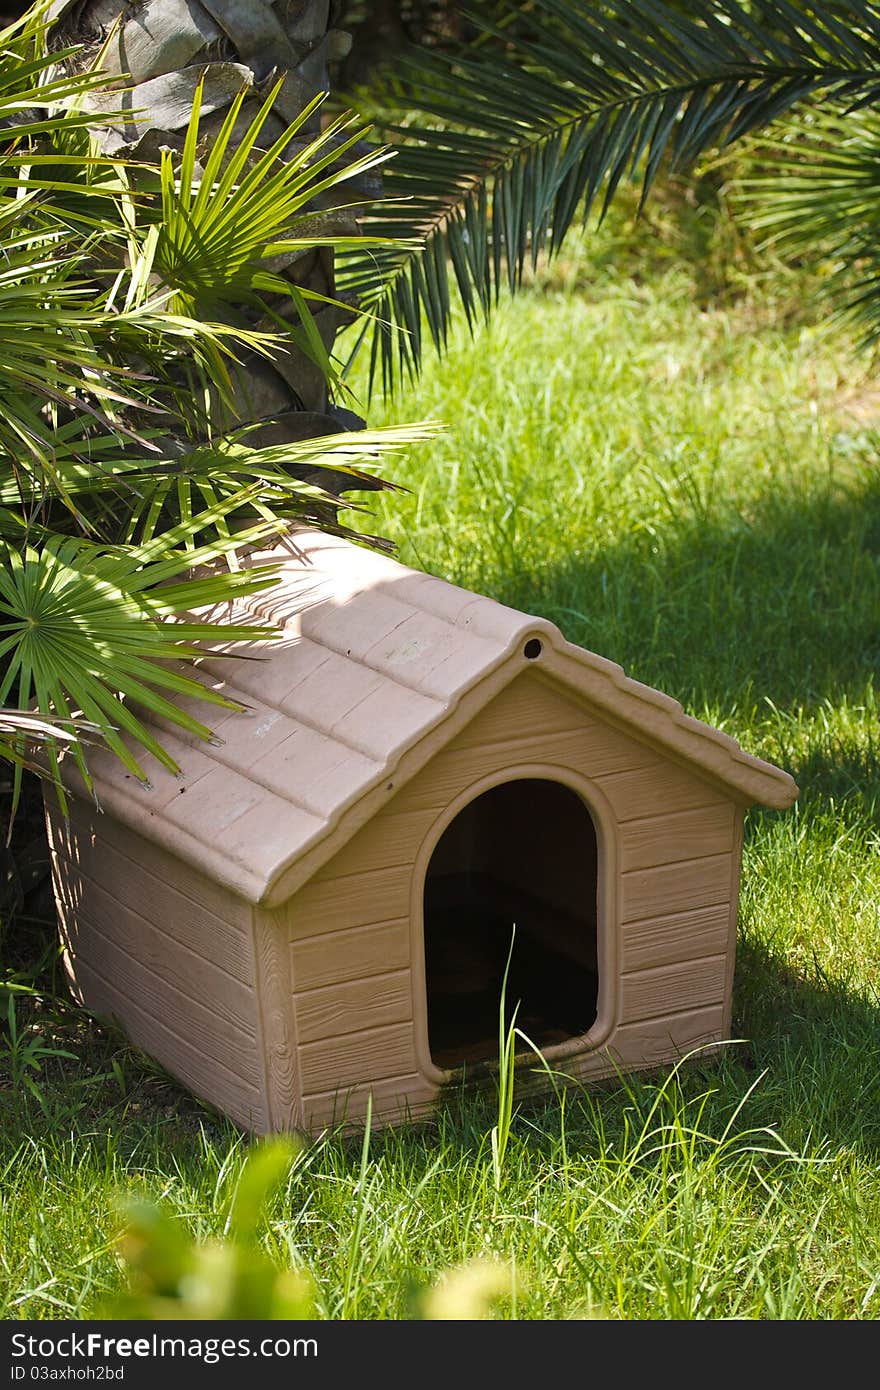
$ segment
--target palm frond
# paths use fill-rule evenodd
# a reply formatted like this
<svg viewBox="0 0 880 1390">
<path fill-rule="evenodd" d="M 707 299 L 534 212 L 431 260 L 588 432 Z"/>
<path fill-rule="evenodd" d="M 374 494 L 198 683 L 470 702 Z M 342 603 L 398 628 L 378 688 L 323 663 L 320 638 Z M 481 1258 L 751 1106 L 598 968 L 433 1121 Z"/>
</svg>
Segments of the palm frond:
<svg viewBox="0 0 880 1390">
<path fill-rule="evenodd" d="M 733 205 L 747 208 L 750 225 L 770 244 L 789 255 L 806 256 L 826 268 L 818 291 L 828 302 L 833 317 L 854 322 L 861 347 L 870 348 L 880 341 L 880 115 L 868 108 L 855 112 L 833 106 L 787 122 L 778 138 L 759 142 L 752 153 L 751 172 L 735 181 L 731 189 Z"/>
<path fill-rule="evenodd" d="M 50 714 L 37 715 L 32 711 L 0 706 L 0 761 L 12 764 L 16 771 L 13 800 L 10 810 L 14 814 L 21 774 L 24 770 L 45 778 L 47 774 L 45 753 L 47 749 L 55 750 L 59 744 L 75 746 L 89 742 L 92 736 L 100 736 L 100 728 L 83 718 L 64 719 Z M 11 830 L 11 820 L 7 833 Z"/>
<path fill-rule="evenodd" d="M 314 521 L 316 510 L 324 510 L 323 528 L 343 535 L 351 532 L 332 516 L 342 487 L 399 490 L 399 485 L 376 472 L 412 444 L 432 437 L 438 426 L 428 421 L 374 431 L 357 430 L 271 445 L 251 444 L 251 428 L 182 449 L 178 441 L 156 436 L 157 458 L 134 451 L 126 457 L 112 442 L 84 458 L 76 436 L 70 449 L 56 439 L 55 481 L 42 480 L 38 489 L 27 492 L 21 476 L 0 479 L 0 536 L 12 541 L 52 536 L 57 520 L 52 501 L 62 499 L 70 510 L 77 511 L 81 500 L 94 516 L 101 501 L 105 532 L 115 524 L 120 543 L 144 545 L 186 520 L 179 542 L 192 550 L 202 527 L 214 538 L 228 537 L 243 524 Z M 27 524 L 15 509 L 26 503 Z M 359 504 L 349 499 L 349 510 L 361 510 Z"/>
<path fill-rule="evenodd" d="M 331 243 L 319 233 L 327 221 L 312 202 L 384 158 L 380 151 L 350 155 L 362 132 L 341 119 L 281 159 L 315 110 L 312 102 L 264 152 L 256 145 L 279 91 L 274 87 L 243 132 L 238 128 L 242 91 L 206 151 L 200 137 L 199 89 L 179 163 L 167 153 L 158 169 L 99 154 L 69 117 L 84 91 L 109 80 L 93 73 L 86 84 L 59 76 L 45 53 L 30 61 L 0 63 L 0 121 L 6 87 L 17 112 L 41 101 L 45 121 L 10 127 L 15 136 L 0 156 L 0 469 L 6 506 L 18 504 L 34 538 L 59 520 L 52 501 L 62 500 L 78 528 L 122 538 L 113 518 L 127 511 L 129 540 L 236 494 L 259 473 L 263 461 L 254 454 L 250 475 L 244 456 L 254 446 L 241 434 L 234 464 L 223 429 L 238 417 L 235 400 L 239 358 L 278 361 L 297 348 L 331 380 L 337 371 L 309 313 L 309 293 L 273 275 L 273 262 Z M 298 478 L 296 448 L 285 478 L 280 468 L 251 499 L 260 516 L 326 520 L 333 515 L 329 494 Z M 287 321 L 259 297 L 275 290 L 293 300 L 300 325 Z M 239 311 L 249 299 L 263 310 L 264 325 L 250 324 Z M 198 477 L 208 459 L 221 464 L 213 480 Z M 124 505 L 108 506 L 108 482 Z M 329 445 L 323 469 L 335 469 Z"/>
<path fill-rule="evenodd" d="M 84 720 L 70 720 L 57 717 L 35 715 L 32 711 L 0 706 L 0 737 L 5 739 L 10 736 L 23 737 L 32 742 L 44 742 L 50 739 L 56 739 L 60 741 L 71 741 L 80 736 L 85 732 L 97 732 L 97 727 Z"/>
<path fill-rule="evenodd" d="M 370 338 L 371 376 L 391 390 L 401 374 L 418 370 L 426 336 L 442 350 L 456 291 L 469 321 L 489 310 L 503 284 L 515 288 L 529 259 L 557 247 L 575 218 L 606 209 L 622 178 L 639 178 L 646 197 L 664 159 L 683 168 L 704 152 L 766 126 L 819 91 L 851 107 L 869 106 L 880 94 L 880 7 L 872 0 L 843 0 L 835 6 L 804 0 L 795 7 L 786 0 L 705 0 L 687 16 L 659 0 L 619 0 L 608 6 L 586 7 L 577 0 L 532 0 L 529 10 L 537 37 L 522 37 L 520 29 L 497 30 L 474 14 L 485 40 L 460 57 L 422 54 L 400 67 L 361 108 L 398 148 L 385 174 L 385 199 L 364 221 L 365 232 L 394 240 L 418 236 L 420 246 L 344 252 L 341 280 L 375 319 L 359 330 L 357 347 Z"/>
</svg>

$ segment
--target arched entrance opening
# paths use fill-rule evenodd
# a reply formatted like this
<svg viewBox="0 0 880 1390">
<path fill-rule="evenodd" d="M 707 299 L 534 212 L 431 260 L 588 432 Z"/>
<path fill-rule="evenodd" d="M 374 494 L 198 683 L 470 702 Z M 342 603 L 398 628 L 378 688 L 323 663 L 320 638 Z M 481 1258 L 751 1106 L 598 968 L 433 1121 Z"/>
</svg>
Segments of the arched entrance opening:
<svg viewBox="0 0 880 1390">
<path fill-rule="evenodd" d="M 585 803 L 571 788 L 547 778 L 522 778 L 492 787 L 467 804 L 444 831 L 434 850 L 426 872 L 424 890 L 425 965 L 429 1047 L 433 1064 L 445 1069 L 497 1058 L 500 998 L 505 966 L 513 943 L 506 994 L 508 1023 L 517 1004 L 516 1024 L 542 1049 L 586 1033 L 596 1020 L 598 988 L 597 949 L 598 846 L 595 826 Z"/>
</svg>

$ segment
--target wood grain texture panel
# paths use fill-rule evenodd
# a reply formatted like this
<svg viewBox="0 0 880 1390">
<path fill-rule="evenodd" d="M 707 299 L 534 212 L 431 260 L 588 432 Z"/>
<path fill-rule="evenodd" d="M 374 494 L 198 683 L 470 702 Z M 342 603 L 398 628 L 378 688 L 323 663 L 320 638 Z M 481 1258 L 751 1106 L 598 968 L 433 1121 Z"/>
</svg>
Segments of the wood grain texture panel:
<svg viewBox="0 0 880 1390">
<path fill-rule="evenodd" d="M 474 719 L 455 739 L 455 746 L 460 749 L 480 746 L 499 741 L 515 741 L 536 730 L 549 734 L 580 731 L 594 722 L 579 707 L 532 673 L 524 673 L 516 678 L 492 700 L 491 705 Z"/>
<path fill-rule="evenodd" d="M 299 1051 L 303 1093 L 327 1092 L 338 1088 L 345 1089 L 368 1080 L 373 1083 L 387 1078 L 412 1073 L 415 1068 L 414 1032 L 412 1023 L 404 1023 L 302 1045 Z"/>
<path fill-rule="evenodd" d="M 621 976 L 621 1024 L 628 1024 L 655 1017 L 711 1006 L 722 1007 L 725 995 L 727 954 L 659 967 Z"/>
<path fill-rule="evenodd" d="M 64 913 L 75 912 L 79 902 L 90 903 L 91 885 L 99 880 L 109 899 L 129 904 L 139 915 L 156 924 L 183 949 L 211 962 L 245 986 L 250 986 L 253 979 L 253 962 L 249 941 L 237 928 L 143 870 L 141 866 L 119 854 L 108 846 L 101 846 L 97 852 L 73 858 L 63 855 L 55 857 L 59 904 Z"/>
<path fill-rule="evenodd" d="M 403 970 L 296 995 L 297 1036 L 302 1044 L 341 1034 L 366 1030 L 387 1025 L 412 1021 L 412 991 L 410 970 Z"/>
<path fill-rule="evenodd" d="M 667 813 L 627 822 L 622 828 L 620 836 L 620 871 L 627 872 L 687 860 L 731 852 L 735 837 L 735 806 L 728 802 L 679 813 Z"/>
<path fill-rule="evenodd" d="M 459 793 L 482 778 L 504 770 L 518 763 L 546 763 L 575 770 L 590 778 L 614 771 L 631 770 L 654 756 L 614 731 L 598 725 L 590 725 L 576 732 L 543 735 L 531 733 L 516 740 L 459 748 L 454 740 L 392 803 L 396 811 L 414 812 L 434 808 L 441 810 Z"/>
<path fill-rule="evenodd" d="M 116 875 L 124 883 L 134 870 L 139 870 L 128 893 L 154 894 L 157 884 L 224 923 L 228 933 L 239 932 L 246 941 L 250 931 L 250 909 L 247 903 L 166 851 L 125 827 L 109 816 L 75 803 L 71 810 L 71 819 L 67 826 L 57 813 L 47 811 L 51 843 L 101 883 Z"/>
<path fill-rule="evenodd" d="M 414 813 L 394 813 L 392 803 L 356 834 L 350 843 L 310 880 L 311 884 L 325 883 L 335 878 L 401 866 L 411 863 L 423 839 L 437 818 L 433 808 Z"/>
<path fill-rule="evenodd" d="M 204 1055 L 189 1037 L 185 1038 L 173 1030 L 169 1023 L 154 1016 L 120 989 L 116 981 L 111 982 L 82 961 L 79 975 L 86 1007 L 98 1017 L 118 1021 L 134 1043 L 155 1058 L 179 1081 L 197 1095 L 225 1112 L 237 1123 L 247 1128 L 261 1130 L 265 1124 L 261 1090 L 247 1083 L 239 1074 L 224 1067 L 213 1054 Z"/>
<path fill-rule="evenodd" d="M 624 1025 L 617 1029 L 608 1046 L 608 1052 L 622 1067 L 635 1068 L 667 1063 L 673 1064 L 692 1049 L 724 1041 L 722 1005 L 718 1003 L 709 1006 Z"/>
<path fill-rule="evenodd" d="M 101 935 L 172 987 L 183 991 L 188 997 L 208 1003 L 248 1033 L 253 1031 L 256 1006 L 252 987 L 233 976 L 207 958 L 213 943 L 207 935 L 201 944 L 203 953 L 198 955 L 161 928 L 73 869 L 66 876 L 63 864 L 56 869 L 59 884 L 66 877 L 68 882 L 62 890 L 66 902 L 71 902 L 71 880 L 78 879 L 72 895 L 82 906 L 66 915 L 66 942 L 74 960 L 78 950 L 78 923 L 81 912 Z M 162 920 L 174 928 L 174 915 L 163 915 Z M 220 931 L 223 925 L 217 922 L 215 930 Z"/>
<path fill-rule="evenodd" d="M 592 1050 L 576 1051 L 566 1056 L 552 1059 L 554 1076 L 562 1085 L 568 1077 L 586 1085 L 619 1076 L 621 1071 L 632 1072 L 678 1063 L 690 1050 L 724 1041 L 721 1006 L 710 1006 L 625 1025 L 616 1030 L 607 1044 Z M 516 1096 L 539 1094 L 547 1089 L 539 1071 L 532 1067 L 530 1075 L 525 1073 L 517 1077 Z"/>
<path fill-rule="evenodd" d="M 619 822 L 663 816 L 714 805 L 730 805 L 730 800 L 696 776 L 657 755 L 652 755 L 652 762 L 638 770 L 596 775 L 598 784 L 610 803 Z"/>
<path fill-rule="evenodd" d="M 293 987 L 298 992 L 358 979 L 409 967 L 411 947 L 409 917 L 383 923 L 373 924 L 323 935 L 294 940 L 291 949 Z"/>
<path fill-rule="evenodd" d="M 309 882 L 292 900 L 288 918 L 290 934 L 294 940 L 310 935 L 386 921 L 408 915 L 411 866 L 403 866 Z"/>
<path fill-rule="evenodd" d="M 372 1122 L 374 1127 L 378 1124 L 403 1124 L 420 1117 L 433 1108 L 438 1096 L 438 1088 L 419 1073 L 412 1073 L 372 1083 L 361 1084 L 346 1088 L 335 1088 L 327 1092 L 308 1096 L 304 1099 L 304 1116 L 306 1128 L 312 1132 L 322 1128 L 339 1126 L 344 1130 L 362 1128 L 366 1116 L 368 1095 L 372 1095 Z"/>
<path fill-rule="evenodd" d="M 259 1001 L 259 1029 L 268 1125 L 271 1130 L 279 1131 L 296 1128 L 301 1122 L 301 1092 L 298 1068 L 296 1022 L 286 934 L 286 919 L 282 914 L 255 908 L 253 919 L 254 947 L 257 989 Z"/>
<path fill-rule="evenodd" d="M 704 956 L 723 954 L 728 948 L 730 930 L 729 923 L 730 910 L 728 904 L 722 903 L 708 908 L 626 924 L 622 930 L 621 951 L 621 967 L 624 973 L 653 968 L 661 965 L 678 963 Z"/>
<path fill-rule="evenodd" d="M 689 861 L 621 874 L 621 920 L 626 923 L 729 902 L 731 875 L 731 855 L 726 853 Z"/>
<path fill-rule="evenodd" d="M 191 900 L 226 923 L 230 930 L 236 927 L 247 940 L 250 934 L 250 907 L 246 902 L 197 870 L 163 849 L 124 827 L 109 815 L 104 815 L 81 802 L 72 804 L 70 827 L 75 837 L 72 849 L 93 877 L 104 879 L 103 868 L 98 874 L 87 867 L 90 854 L 97 854 L 102 861 L 106 847 L 114 849 L 130 864 L 138 866 L 150 879 Z M 58 822 L 53 816 L 53 835 Z"/>
<path fill-rule="evenodd" d="M 98 930 L 96 926 L 80 912 L 74 938 L 73 967 L 78 980 L 84 968 L 113 983 L 121 999 L 136 1002 L 140 1013 L 153 1017 L 172 1031 L 183 1033 L 204 1056 L 215 1058 L 219 1064 L 255 1088 L 259 1088 L 262 1080 L 257 1058 L 256 1021 L 248 1029 L 226 1015 L 221 1002 L 204 995 L 196 999 L 183 989 L 161 978 Z"/>
</svg>

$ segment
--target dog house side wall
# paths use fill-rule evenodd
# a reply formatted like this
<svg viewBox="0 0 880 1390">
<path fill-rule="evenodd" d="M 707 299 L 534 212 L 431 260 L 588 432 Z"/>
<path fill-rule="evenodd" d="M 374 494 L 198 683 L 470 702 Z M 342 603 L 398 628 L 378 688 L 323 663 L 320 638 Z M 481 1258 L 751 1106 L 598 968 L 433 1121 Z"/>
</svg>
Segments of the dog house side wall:
<svg viewBox="0 0 880 1390">
<path fill-rule="evenodd" d="M 264 915 L 287 945 L 286 961 L 293 1001 L 296 1059 L 286 1067 L 300 1079 L 303 1118 L 308 1125 L 363 1115 L 369 1080 L 375 1116 L 392 1119 L 430 1104 L 439 1090 L 434 1068 L 424 1066 L 423 961 L 412 868 L 435 841 L 451 804 L 515 767 L 542 767 L 542 775 L 575 781 L 604 808 L 600 835 L 613 838 L 614 882 L 605 886 L 604 929 L 615 945 L 614 979 L 604 981 L 609 1006 L 608 1052 L 626 1066 L 649 1065 L 705 1040 L 718 1040 L 727 1028 L 733 959 L 741 813 L 724 794 L 627 735 L 594 718 L 539 676 L 529 671 L 506 688 L 278 912 Z M 584 1077 L 614 1071 L 606 1051 L 584 1055 L 582 1047 L 571 1068 Z"/>
<path fill-rule="evenodd" d="M 270 1126 L 265 1099 L 260 999 L 256 988 L 252 933 L 253 908 L 178 859 L 85 804 L 74 804 L 67 822 L 54 805 L 46 804 L 54 883 L 67 971 L 77 998 L 97 1016 L 117 1020 L 131 1040 L 153 1056 L 193 1092 L 223 1110 L 244 1127 L 262 1132 Z"/>
</svg>

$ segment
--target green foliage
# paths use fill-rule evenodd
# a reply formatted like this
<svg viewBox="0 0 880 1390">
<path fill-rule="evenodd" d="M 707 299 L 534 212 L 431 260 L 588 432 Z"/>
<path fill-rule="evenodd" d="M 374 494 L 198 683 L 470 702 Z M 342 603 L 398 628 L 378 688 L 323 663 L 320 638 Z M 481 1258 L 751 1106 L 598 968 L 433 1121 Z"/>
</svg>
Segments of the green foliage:
<svg viewBox="0 0 880 1390">
<path fill-rule="evenodd" d="M 303 141 L 303 130 L 314 116 L 321 98 L 314 100 L 262 151 L 259 139 L 283 83 L 277 82 L 244 132 L 237 129 L 246 89 L 233 100 L 206 154 L 200 150 L 201 91 L 198 87 L 179 165 L 168 150 L 160 156 L 161 209 L 154 263 L 164 283 L 173 289 L 170 308 L 203 318 L 220 310 L 256 304 L 267 318 L 283 329 L 290 342 L 312 359 L 337 388 L 341 384 L 309 311 L 309 303 L 328 302 L 325 297 L 296 285 L 273 270 L 278 258 L 293 258 L 316 246 L 331 245 L 340 249 L 362 240 L 358 237 L 321 238 L 317 199 L 385 160 L 385 153 L 375 150 L 346 159 L 362 141 L 364 131 L 349 117 L 337 117 L 312 139 Z M 290 325 L 266 300 L 268 294 L 292 300 L 298 324 Z M 294 158 L 285 157 L 293 140 L 304 146 Z M 373 238 L 364 244 L 379 245 Z"/>
<path fill-rule="evenodd" d="M 220 554 L 217 543 L 183 552 L 167 536 L 151 548 L 107 549 L 73 538 L 50 538 L 39 550 L 27 546 L 24 554 L 5 546 L 5 568 L 0 569 L 0 609 L 5 617 L 0 655 L 8 657 L 0 689 L 0 702 L 14 690 L 20 706 L 26 707 L 33 696 L 37 705 L 70 720 L 79 710 L 136 776 L 144 777 L 143 769 L 116 729 L 117 725 L 172 771 L 177 766 L 120 695 L 132 698 L 155 714 L 162 714 L 190 732 L 208 738 L 210 730 L 172 704 L 161 692 L 192 693 L 197 685 L 161 662 L 202 653 L 195 643 L 205 635 L 202 623 L 177 622 L 172 629 L 162 621 L 198 604 L 262 588 L 271 568 L 232 572 L 221 579 L 169 581 Z M 255 627 L 232 626 L 225 635 L 231 640 L 252 635 Z M 82 753 L 76 749 L 87 786 L 90 780 Z"/>
<path fill-rule="evenodd" d="M 515 1026 L 519 1005 L 518 1001 L 508 1019 L 507 1002 L 508 977 L 515 941 L 515 924 L 503 976 L 499 1007 L 499 1034 L 498 1072 L 496 1084 L 498 1114 L 496 1122 L 491 1131 L 490 1138 L 493 1182 L 496 1196 L 500 1195 L 503 1186 L 505 1157 L 509 1142 L 514 1110 L 516 1044 L 519 1033 Z"/>
<path fill-rule="evenodd" d="M 17 1014 L 15 993 L 9 991 L 7 995 L 6 1026 L 5 1032 L 0 1032 L 0 1068 L 7 1072 L 13 1089 L 18 1090 L 25 1088 L 31 1093 L 43 1109 L 47 1108 L 46 1101 L 37 1079 L 47 1059 L 74 1058 L 75 1054 L 54 1044 L 44 1041 L 41 1034 L 22 1031 Z"/>
<path fill-rule="evenodd" d="M 34 10 L 0 34 L 0 701 L 27 713 L 4 713 L 0 755 L 15 763 L 15 800 L 34 740 L 47 743 L 49 767 L 57 778 L 57 744 L 66 742 L 90 786 L 81 735 L 104 742 L 142 779 L 144 751 L 174 770 L 175 762 L 147 731 L 142 714 L 161 716 L 193 736 L 211 733 L 166 697 L 188 693 L 215 699 L 187 675 L 179 660 L 197 657 L 220 630 L 199 619 L 198 611 L 274 582 L 271 566 L 238 567 L 236 550 L 265 543 L 293 519 L 338 530 L 334 496 L 307 478 L 338 473 L 340 489 L 377 484 L 374 461 L 424 431 L 357 432 L 258 448 L 241 419 L 242 361 L 302 350 L 335 383 L 337 375 L 311 316 L 308 296 L 273 273 L 277 261 L 325 244 L 313 204 L 383 157 L 375 151 L 346 158 L 358 138 L 340 119 L 291 158 L 279 159 L 313 110 L 309 107 L 264 154 L 256 146 L 276 93 L 271 91 L 237 145 L 232 140 L 242 98 L 235 101 L 207 153 L 201 136 L 198 92 L 180 156 L 164 150 L 158 167 L 102 154 L 101 126 L 114 118 L 83 106 L 112 80 L 93 72 L 70 74 L 74 50 L 50 52 L 44 11 Z M 267 627 L 222 627 L 222 640 L 273 635 Z M 249 328 L 234 307 L 245 302 L 263 312 L 263 325 Z M 289 321 L 278 309 L 284 295 L 292 302 Z"/>
<path fill-rule="evenodd" d="M 370 254 L 348 252 L 349 280 L 380 319 L 376 327 L 361 326 L 359 342 L 372 333 L 370 374 L 391 390 L 400 374 L 418 370 L 426 334 L 438 349 L 445 346 L 456 291 L 469 321 L 490 311 L 502 285 L 515 289 L 544 246 L 556 252 L 573 220 L 606 211 L 622 180 L 637 179 L 645 199 L 662 167 L 687 168 L 702 154 L 769 126 L 801 102 L 832 99 L 847 113 L 869 107 L 880 91 L 880 10 L 872 0 L 848 0 L 834 8 L 816 1 L 767 0 L 757 8 L 746 0 L 712 0 L 684 9 L 654 0 L 615 0 L 611 5 L 586 7 L 575 0 L 535 0 L 527 6 L 510 4 L 507 26 L 474 15 L 481 37 L 459 53 L 418 52 L 361 95 L 361 106 L 399 147 L 385 175 L 387 200 L 366 219 L 366 229 L 394 238 L 420 236 L 418 247 L 392 245 Z"/>
<path fill-rule="evenodd" d="M 253 1320 L 306 1319 L 315 1315 L 312 1282 L 306 1274 L 279 1269 L 258 1243 L 260 1223 L 266 1207 L 285 1180 L 298 1151 L 295 1142 L 279 1138 L 253 1150 L 242 1168 L 229 1214 L 225 1239 L 195 1244 L 183 1224 L 154 1203 L 142 1199 L 129 1201 L 124 1208 L 125 1224 L 120 1247 L 129 1271 L 129 1289 L 103 1308 L 104 1318 L 157 1320 L 168 1319 Z"/>
<path fill-rule="evenodd" d="M 786 122 L 775 139 L 757 142 L 743 171 L 733 173 L 731 192 L 735 208 L 766 241 L 788 257 L 804 259 L 820 268 L 822 276 L 818 288 L 836 319 L 855 323 L 861 348 L 873 348 L 880 337 L 880 252 L 877 245 L 880 228 L 880 120 L 872 106 L 856 110 L 832 103 Z"/>
<path fill-rule="evenodd" d="M 194 1241 L 183 1223 L 158 1204 L 140 1197 L 123 1203 L 124 1226 L 118 1245 L 127 1270 L 127 1288 L 105 1304 L 100 1315 L 109 1319 L 304 1320 L 319 1317 L 318 1291 L 310 1274 L 302 1269 L 280 1268 L 259 1242 L 268 1213 L 289 1181 L 292 1166 L 303 1152 L 303 1145 L 291 1138 L 277 1137 L 251 1147 L 240 1170 L 221 1240 Z M 476 1319 L 491 1317 L 495 1302 L 510 1291 L 511 1273 L 501 1262 L 483 1257 L 446 1270 L 434 1284 L 411 1290 L 412 1315 L 429 1319 Z M 338 1314 L 345 1319 L 359 1266 L 357 1255 L 366 1233 L 357 1214 L 352 1229 L 352 1248 L 347 1270 L 347 1295 Z M 369 1120 L 361 1150 L 358 1191 L 362 1195 L 369 1178 Z M 357 1213 L 365 1211 L 364 1201 L 357 1200 Z"/>
</svg>

